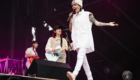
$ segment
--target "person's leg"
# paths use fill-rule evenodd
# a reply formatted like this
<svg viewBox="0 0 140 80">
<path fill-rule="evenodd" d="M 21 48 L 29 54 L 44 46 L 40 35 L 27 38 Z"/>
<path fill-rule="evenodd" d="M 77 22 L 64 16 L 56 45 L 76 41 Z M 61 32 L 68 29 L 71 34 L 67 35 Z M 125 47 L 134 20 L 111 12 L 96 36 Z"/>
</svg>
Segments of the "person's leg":
<svg viewBox="0 0 140 80">
<path fill-rule="evenodd" d="M 93 80 L 92 73 L 91 73 L 88 61 L 86 55 L 85 55 L 83 63 L 83 67 L 88 79 L 89 80 Z"/>
<path fill-rule="evenodd" d="M 76 53 L 78 53 L 77 58 L 77 62 L 75 68 L 73 72 L 74 75 L 77 76 L 80 70 L 83 63 L 84 58 L 86 55 L 86 48 L 79 48 L 78 52 Z"/>
<path fill-rule="evenodd" d="M 30 61 L 27 61 L 26 64 L 27 69 L 29 69 L 30 65 L 31 65 Z"/>
<path fill-rule="evenodd" d="M 77 62 L 74 70 L 73 73 L 69 72 L 68 70 L 67 75 L 67 76 L 69 79 L 70 80 L 75 80 L 75 79 L 79 72 L 83 63 L 84 57 L 86 54 L 86 48 L 79 48 L 81 49 L 77 49 L 77 54 L 78 52 L 77 58 Z"/>
</svg>

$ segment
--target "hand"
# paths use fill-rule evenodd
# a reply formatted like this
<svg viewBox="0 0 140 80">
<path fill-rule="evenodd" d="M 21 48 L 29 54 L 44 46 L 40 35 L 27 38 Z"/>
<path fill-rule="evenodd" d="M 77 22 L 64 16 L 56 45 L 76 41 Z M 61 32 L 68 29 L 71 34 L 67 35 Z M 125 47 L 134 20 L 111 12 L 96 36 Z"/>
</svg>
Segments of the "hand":
<svg viewBox="0 0 140 80">
<path fill-rule="evenodd" d="M 118 26 L 119 25 L 114 23 L 116 22 L 111 22 L 110 21 L 109 26 L 114 27 L 114 26 Z"/>
<path fill-rule="evenodd" d="M 70 43 L 71 47 L 73 47 L 73 43 Z"/>
<path fill-rule="evenodd" d="M 43 60 L 48 60 L 46 58 Z"/>
<path fill-rule="evenodd" d="M 70 21 L 71 22 L 71 20 L 73 19 L 72 11 L 71 13 L 69 13 L 69 17 L 71 16 Z M 71 15 L 72 15 L 72 16 Z"/>
<path fill-rule="evenodd" d="M 68 50 L 71 51 L 73 50 L 73 43 L 70 43 L 71 47 L 69 46 Z"/>
<path fill-rule="evenodd" d="M 55 52 L 56 50 L 57 49 L 52 49 L 52 52 Z"/>
<path fill-rule="evenodd" d="M 69 17 L 73 14 L 71 13 L 73 12 L 69 13 Z"/>
</svg>

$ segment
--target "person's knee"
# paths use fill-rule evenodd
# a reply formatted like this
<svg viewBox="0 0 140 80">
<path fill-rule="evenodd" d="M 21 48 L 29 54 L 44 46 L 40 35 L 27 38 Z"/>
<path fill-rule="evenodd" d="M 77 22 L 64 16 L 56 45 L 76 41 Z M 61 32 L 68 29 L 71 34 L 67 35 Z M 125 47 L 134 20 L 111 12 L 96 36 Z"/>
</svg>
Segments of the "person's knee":
<svg viewBox="0 0 140 80">
<path fill-rule="evenodd" d="M 79 53 L 78 54 L 77 58 L 82 59 L 84 59 L 85 54 Z"/>
<path fill-rule="evenodd" d="M 83 61 L 83 66 L 87 65 L 87 62 Z"/>
</svg>

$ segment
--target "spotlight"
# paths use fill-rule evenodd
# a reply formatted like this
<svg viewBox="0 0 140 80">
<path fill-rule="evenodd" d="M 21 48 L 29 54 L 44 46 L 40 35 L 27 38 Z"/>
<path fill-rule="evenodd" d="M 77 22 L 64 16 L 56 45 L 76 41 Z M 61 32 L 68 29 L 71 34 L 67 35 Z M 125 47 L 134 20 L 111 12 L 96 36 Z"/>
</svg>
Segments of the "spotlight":
<svg viewBox="0 0 140 80">
<path fill-rule="evenodd" d="M 36 35 L 35 37 L 36 30 L 35 32 L 36 28 L 34 27 L 32 27 L 32 28 L 31 32 L 32 30 L 33 40 L 31 41 L 36 41 Z"/>
<path fill-rule="evenodd" d="M 47 24 L 44 20 L 44 27 L 47 27 Z"/>
<path fill-rule="evenodd" d="M 49 24 L 48 28 L 49 26 L 49 31 L 52 31 L 53 29 Z"/>
<path fill-rule="evenodd" d="M 47 24 L 44 20 L 44 25 L 43 23 L 44 27 L 47 27 L 49 28 L 49 31 L 52 31 L 54 29 L 49 25 L 47 26 Z"/>
</svg>

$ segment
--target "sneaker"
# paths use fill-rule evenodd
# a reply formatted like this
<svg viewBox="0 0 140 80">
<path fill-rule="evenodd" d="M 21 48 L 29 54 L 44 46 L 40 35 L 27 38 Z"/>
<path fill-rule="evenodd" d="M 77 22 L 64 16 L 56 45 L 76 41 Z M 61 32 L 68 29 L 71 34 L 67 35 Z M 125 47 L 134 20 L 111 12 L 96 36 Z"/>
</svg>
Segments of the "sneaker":
<svg viewBox="0 0 140 80">
<path fill-rule="evenodd" d="M 68 71 L 67 74 L 67 78 L 68 76 L 69 80 L 75 80 L 76 76 L 72 73 Z"/>
</svg>

